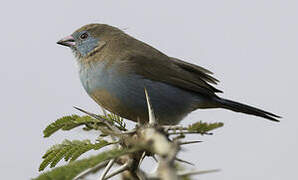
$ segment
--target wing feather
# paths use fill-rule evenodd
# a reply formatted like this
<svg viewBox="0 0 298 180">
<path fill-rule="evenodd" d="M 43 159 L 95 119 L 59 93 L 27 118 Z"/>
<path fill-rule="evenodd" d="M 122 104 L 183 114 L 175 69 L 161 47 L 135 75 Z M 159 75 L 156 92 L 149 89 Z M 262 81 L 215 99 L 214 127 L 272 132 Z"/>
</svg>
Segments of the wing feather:
<svg viewBox="0 0 298 180">
<path fill-rule="evenodd" d="M 126 34 L 122 34 L 117 36 L 113 43 L 109 45 L 111 49 L 112 50 L 111 54 L 115 54 L 116 57 L 112 59 L 120 59 L 120 68 L 122 71 L 126 71 L 126 73 L 134 73 L 139 75 L 147 79 L 155 81 L 163 82 L 190 91 L 213 97 L 221 91 L 212 86 L 217 84 L 218 80 L 211 76 L 212 72 L 202 67 L 189 63 L 183 61 L 176 58 L 169 57 L 156 49 L 147 44 L 140 41 Z"/>
<path fill-rule="evenodd" d="M 223 92 L 210 85 L 213 84 L 217 84 L 219 81 L 210 75 L 212 72 L 199 66 L 188 63 L 175 58 L 165 57 L 161 58 L 149 57 L 142 55 L 135 55 L 127 57 L 125 62 L 128 66 L 130 70 L 137 74 L 142 76 L 147 79 L 167 83 L 177 87 L 191 91 L 209 96 L 216 96 L 215 93 Z"/>
</svg>

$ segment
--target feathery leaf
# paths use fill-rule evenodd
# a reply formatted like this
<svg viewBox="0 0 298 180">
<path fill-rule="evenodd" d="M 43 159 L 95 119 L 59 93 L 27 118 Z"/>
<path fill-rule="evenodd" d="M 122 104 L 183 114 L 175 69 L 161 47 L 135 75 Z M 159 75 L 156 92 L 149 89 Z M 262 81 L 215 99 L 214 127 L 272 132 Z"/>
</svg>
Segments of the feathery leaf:
<svg viewBox="0 0 298 180">
<path fill-rule="evenodd" d="M 223 126 L 224 124 L 220 122 L 213 123 L 209 123 L 201 122 L 202 121 L 195 123 L 188 126 L 188 131 L 193 132 L 199 133 L 201 134 L 205 134 L 210 131 Z"/>
<path fill-rule="evenodd" d="M 70 162 L 75 160 L 84 153 L 92 149 L 97 150 L 105 146 L 112 144 L 114 144 L 103 140 L 93 144 L 88 140 L 81 141 L 77 140 L 70 141 L 68 140 L 64 140 L 61 144 L 55 145 L 48 150 L 43 157 L 43 159 L 44 159 L 39 168 L 39 172 L 45 169 L 49 164 L 51 168 L 55 167 L 58 162 L 64 157 L 65 161 L 68 161 L 70 158 Z"/>
<path fill-rule="evenodd" d="M 88 158 L 80 160 L 75 161 L 63 166 L 59 167 L 56 168 L 50 171 L 46 172 L 34 179 L 37 180 L 61 180 L 72 179 L 85 170 L 93 167 L 100 163 L 111 159 L 116 158 L 129 153 L 133 153 L 139 151 L 139 149 L 137 148 L 134 148 L 130 149 L 114 149 L 107 151 L 101 153 L 95 156 L 92 156 Z"/>
<path fill-rule="evenodd" d="M 81 125 L 85 125 L 89 128 L 93 126 L 91 125 L 103 126 L 104 124 L 93 118 L 89 116 L 84 116 L 73 115 L 69 116 L 65 116 L 56 120 L 56 121 L 47 126 L 43 132 L 44 136 L 44 137 L 48 137 L 52 135 L 54 133 L 61 129 L 65 131 L 70 130 Z"/>
</svg>

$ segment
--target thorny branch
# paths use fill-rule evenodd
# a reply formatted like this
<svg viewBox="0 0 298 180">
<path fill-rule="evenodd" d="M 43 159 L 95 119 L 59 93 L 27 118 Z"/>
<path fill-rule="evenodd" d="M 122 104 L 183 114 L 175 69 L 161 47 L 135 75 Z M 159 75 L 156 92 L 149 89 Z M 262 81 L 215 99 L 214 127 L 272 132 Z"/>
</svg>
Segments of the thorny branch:
<svg viewBox="0 0 298 180">
<path fill-rule="evenodd" d="M 170 135 L 185 133 L 183 134 L 192 133 L 196 132 L 187 132 L 188 129 L 180 126 L 160 126 L 158 127 L 155 115 L 150 100 L 150 98 L 146 89 L 144 89 L 146 97 L 149 116 L 149 123 L 147 126 L 132 130 L 133 131 L 123 133 L 118 129 L 109 127 L 120 135 L 137 134 L 139 140 L 142 140 L 141 144 L 150 148 L 147 149 L 147 150 L 159 156 L 157 175 L 155 178 L 165 180 L 178 180 L 182 176 L 186 176 L 198 174 L 208 172 L 216 172 L 214 171 L 194 171 L 186 173 L 186 172 L 178 174 L 174 164 L 175 160 L 185 163 L 193 165 L 193 164 L 187 161 L 177 158 L 176 156 L 179 150 L 180 145 L 203 142 L 201 141 L 175 142 L 170 141 L 167 136 Z M 108 173 L 115 161 L 115 159 L 111 160 L 110 161 L 101 175 L 100 180 L 107 179 L 119 174 L 127 170 L 133 170 L 131 169 L 133 162 L 131 158 L 124 164 L 120 166 L 120 167 L 109 174 Z M 137 165 L 138 169 L 146 155 L 146 151 L 143 151 L 141 156 L 137 158 L 138 160 Z M 79 109 L 83 112 L 86 112 L 85 110 Z M 145 178 L 145 175 L 143 174 L 142 178 Z M 91 115 L 97 118 L 98 116 Z M 87 112 L 90 116 L 91 113 Z M 175 131 L 173 132 L 167 132 L 169 131 Z M 137 174 L 136 172 L 131 174 Z"/>
<path fill-rule="evenodd" d="M 103 117 L 86 111 L 77 107 L 73 107 L 76 109 L 96 119 L 101 123 L 105 124 L 106 128 L 97 128 L 102 132 L 108 135 L 115 142 L 119 142 L 118 145 L 114 145 L 114 148 L 126 149 L 132 147 L 137 147 L 141 149 L 140 151 L 103 162 L 93 167 L 82 172 L 74 178 L 76 180 L 81 179 L 92 173 L 96 172 L 104 168 L 99 180 L 105 180 L 117 175 L 122 174 L 124 179 L 149 180 L 153 179 L 168 180 L 178 180 L 182 177 L 213 172 L 217 172 L 218 170 L 201 171 L 179 172 L 176 168 L 175 161 L 176 161 L 193 165 L 192 163 L 177 157 L 177 153 L 180 151 L 180 147 L 184 145 L 203 142 L 201 141 L 179 141 L 185 137 L 184 134 L 203 134 L 212 135 L 208 132 L 201 133 L 195 130 L 191 130 L 188 128 L 180 125 L 174 126 L 162 126 L 158 125 L 150 100 L 149 94 L 146 89 L 144 89 L 146 97 L 149 116 L 149 123 L 144 125 L 139 123 L 136 128 L 131 130 L 124 129 L 120 126 L 117 126 Z M 157 171 L 153 174 L 149 174 L 140 169 L 140 166 L 146 156 L 158 157 L 157 161 L 158 165 Z M 111 172 L 109 172 L 114 164 L 121 166 Z"/>
</svg>

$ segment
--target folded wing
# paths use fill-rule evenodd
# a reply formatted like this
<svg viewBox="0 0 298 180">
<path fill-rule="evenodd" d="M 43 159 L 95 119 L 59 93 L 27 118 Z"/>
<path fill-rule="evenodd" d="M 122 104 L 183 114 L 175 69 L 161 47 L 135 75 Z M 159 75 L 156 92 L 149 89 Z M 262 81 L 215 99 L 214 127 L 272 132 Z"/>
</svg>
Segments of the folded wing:
<svg viewBox="0 0 298 180">
<path fill-rule="evenodd" d="M 195 92 L 204 95 L 214 97 L 216 93 L 223 92 L 210 85 L 213 84 L 217 84 L 218 80 L 211 76 L 212 72 L 199 66 L 182 61 L 178 59 L 169 57 L 162 54 L 158 56 L 151 55 L 149 56 L 135 54 L 127 57 L 124 62 L 130 71 L 142 76 L 147 79 L 162 82 L 173 85 L 186 90 Z"/>
</svg>

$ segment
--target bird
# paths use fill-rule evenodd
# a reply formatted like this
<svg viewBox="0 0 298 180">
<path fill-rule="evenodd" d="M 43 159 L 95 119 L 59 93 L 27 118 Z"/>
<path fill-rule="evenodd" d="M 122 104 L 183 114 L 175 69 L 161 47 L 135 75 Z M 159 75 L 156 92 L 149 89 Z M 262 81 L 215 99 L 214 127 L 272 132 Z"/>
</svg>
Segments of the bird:
<svg viewBox="0 0 298 180">
<path fill-rule="evenodd" d="M 149 95 L 151 104 L 158 124 L 165 125 L 176 125 L 190 113 L 198 109 L 219 108 L 227 109 L 233 111 L 261 117 L 272 121 L 279 122 L 280 116 L 245 104 L 222 98 L 216 94 L 223 92 L 214 87 L 219 81 L 212 76 L 212 72 L 200 66 L 186 62 L 177 58 L 168 56 L 155 48 L 133 37 L 116 27 L 105 24 L 94 23 L 85 25 L 78 29 L 73 33 L 58 41 L 57 44 L 69 47 L 74 54 L 77 63 L 80 80 L 87 94 L 99 105 L 105 109 L 121 117 L 135 122 L 146 123 L 149 118 L 146 97 L 144 91 L 145 88 Z"/>
</svg>

